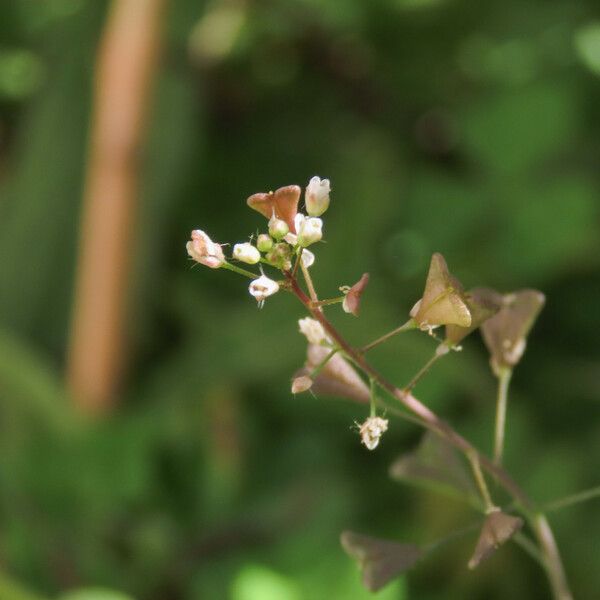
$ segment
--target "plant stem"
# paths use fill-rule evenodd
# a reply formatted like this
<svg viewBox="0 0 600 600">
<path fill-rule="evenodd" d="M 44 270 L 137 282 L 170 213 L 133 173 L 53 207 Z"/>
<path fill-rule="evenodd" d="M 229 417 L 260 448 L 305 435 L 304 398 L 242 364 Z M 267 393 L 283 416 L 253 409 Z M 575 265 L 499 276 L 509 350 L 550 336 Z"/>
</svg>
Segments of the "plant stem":
<svg viewBox="0 0 600 600">
<path fill-rule="evenodd" d="M 417 328 L 416 322 L 411 318 L 405 323 L 399 327 L 385 334 L 379 338 L 368 344 L 360 349 L 360 353 L 365 353 L 375 347 L 386 341 L 397 334 L 412 330 Z"/>
<path fill-rule="evenodd" d="M 496 410 L 494 445 L 494 462 L 499 465 L 502 463 L 502 459 L 504 443 L 506 415 L 507 407 L 508 389 L 512 373 L 512 369 L 505 367 L 500 370 L 498 377 L 498 386 Z"/>
<path fill-rule="evenodd" d="M 546 569 L 546 564 L 537 546 L 527 536 L 520 532 L 516 532 L 513 537 L 514 542 L 518 545 L 532 558 L 544 569 Z"/>
<path fill-rule="evenodd" d="M 487 514 L 496 508 L 491 498 L 481 467 L 477 453 L 469 452 L 467 455 L 479 490 L 483 499 L 486 512 Z"/>
<path fill-rule="evenodd" d="M 557 510 L 571 506 L 600 496 L 600 486 L 586 490 L 554 501 L 549 503 L 544 506 L 544 512 L 548 512 Z"/>
<path fill-rule="evenodd" d="M 320 300 L 314 303 L 315 306 L 326 306 L 340 303 L 344 301 L 345 297 L 346 296 L 341 296 L 335 298 Z"/>
<path fill-rule="evenodd" d="M 229 270 L 236 273 L 252 279 L 258 279 L 259 275 L 228 262 L 224 262 L 221 267 L 222 268 Z"/>
<path fill-rule="evenodd" d="M 299 249 L 296 254 L 297 254 L 295 262 L 292 271 L 292 277 L 294 277 L 295 278 L 297 273 L 298 267 L 302 259 L 302 255 L 304 248 L 299 248 Z"/>
<path fill-rule="evenodd" d="M 550 527 L 543 514 L 536 513 L 534 504 L 504 469 L 482 454 L 467 440 L 410 393 L 398 388 L 381 375 L 364 357 L 362 351 L 353 348 L 337 330 L 326 317 L 321 309 L 313 307 L 312 300 L 304 292 L 290 273 L 285 273 L 292 291 L 313 317 L 320 322 L 331 338 L 350 359 L 370 378 L 376 381 L 378 386 L 383 389 L 400 402 L 423 422 L 423 426 L 446 439 L 452 445 L 466 455 L 476 456 L 480 466 L 497 480 L 504 489 L 511 495 L 531 524 L 542 550 L 553 595 L 556 600 L 571 600 L 572 596 L 569 591 L 559 553 Z"/>
<path fill-rule="evenodd" d="M 322 314 L 322 310 L 318 305 L 319 300 L 311 277 L 308 269 L 301 260 L 300 262 L 300 267 L 309 292 L 310 300 L 312 304 L 309 310 L 313 313 L 315 309 L 319 314 Z M 297 284 L 294 278 L 293 281 Z"/>
<path fill-rule="evenodd" d="M 409 392 L 413 389 L 420 380 L 429 370 L 437 360 L 448 353 L 446 352 L 440 352 L 436 351 L 433 355 L 411 380 L 404 389 Z"/>
<path fill-rule="evenodd" d="M 541 548 L 547 572 L 552 588 L 556 600 L 572 600 L 572 595 L 569 589 L 556 542 L 548 521 L 544 514 L 538 513 L 535 517 L 532 524 Z"/>
<path fill-rule="evenodd" d="M 370 378 L 370 417 L 376 417 L 376 405 L 377 401 L 376 394 L 376 388 L 377 384 L 373 378 Z"/>
</svg>

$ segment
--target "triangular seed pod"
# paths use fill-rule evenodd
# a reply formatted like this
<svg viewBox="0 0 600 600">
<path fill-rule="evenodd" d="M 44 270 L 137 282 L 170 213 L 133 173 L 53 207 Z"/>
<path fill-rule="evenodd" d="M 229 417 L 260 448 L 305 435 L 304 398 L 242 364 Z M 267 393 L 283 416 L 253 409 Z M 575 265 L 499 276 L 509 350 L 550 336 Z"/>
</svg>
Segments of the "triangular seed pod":
<svg viewBox="0 0 600 600">
<path fill-rule="evenodd" d="M 314 378 L 311 389 L 314 393 L 329 396 L 334 396 L 351 399 L 363 403 L 368 403 L 370 399 L 370 391 L 368 387 L 348 361 L 339 354 L 335 354 L 318 373 Z M 307 360 L 303 369 L 296 373 L 295 377 L 311 374 L 314 369 L 324 360 L 332 349 L 319 345 L 309 344 L 307 351 Z"/>
<path fill-rule="evenodd" d="M 418 324 L 420 328 L 425 330 L 436 326 L 452 324 L 470 328 L 471 322 L 471 315 L 465 300 L 461 284 L 450 274 L 445 260 L 441 254 L 435 253 L 432 257 L 424 293 L 422 298 L 412 309 L 410 315 Z"/>
<path fill-rule="evenodd" d="M 411 544 L 404 544 L 375 538 L 349 531 L 344 531 L 340 538 L 341 544 L 345 551 L 358 562 L 362 572 L 363 585 L 370 591 L 374 592 L 382 588 L 393 579 L 412 568 L 417 561 L 422 557 L 423 553 L 419 547 Z"/>
<path fill-rule="evenodd" d="M 502 368 L 512 368 L 519 362 L 525 350 L 526 344 L 526 338 L 545 302 L 544 294 L 535 290 L 527 289 L 505 295 L 499 312 L 482 324 L 481 330 L 484 341 L 491 355 L 492 367 L 497 374 Z"/>
<path fill-rule="evenodd" d="M 398 481 L 407 482 L 434 489 L 443 493 L 468 499 L 476 499 L 477 495 L 470 476 L 455 449 L 445 440 L 438 435 L 431 432 L 426 432 L 417 448 L 399 458 L 391 465 L 389 473 L 391 478 Z"/>
<path fill-rule="evenodd" d="M 489 319 L 495 315 L 500 309 L 502 305 L 502 296 L 497 292 L 491 289 L 485 288 L 476 288 L 465 293 L 465 302 L 471 314 L 471 325 L 468 327 L 462 327 L 454 324 L 446 326 L 446 341 L 451 346 L 455 346 L 460 343 L 463 339 Z"/>
<path fill-rule="evenodd" d="M 523 525 L 523 521 L 521 518 L 505 514 L 500 509 L 496 509 L 488 514 L 484 523 L 474 552 L 468 564 L 470 569 L 474 569 L 483 561 L 493 554 L 497 549 L 501 545 L 511 538 Z"/>
<path fill-rule="evenodd" d="M 274 192 L 254 194 L 247 199 L 247 205 L 269 219 L 273 216 L 286 222 L 291 232 L 296 233 L 294 220 L 296 215 L 301 192 L 301 188 L 296 185 L 290 185 L 278 189 Z"/>
</svg>

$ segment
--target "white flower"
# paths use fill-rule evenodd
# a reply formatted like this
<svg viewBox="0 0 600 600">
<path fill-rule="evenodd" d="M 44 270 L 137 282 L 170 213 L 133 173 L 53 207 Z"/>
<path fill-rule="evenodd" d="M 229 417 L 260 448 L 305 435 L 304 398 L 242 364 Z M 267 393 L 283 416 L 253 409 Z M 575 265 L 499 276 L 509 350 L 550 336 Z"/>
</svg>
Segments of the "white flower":
<svg viewBox="0 0 600 600">
<path fill-rule="evenodd" d="M 250 264 L 255 264 L 259 262 L 261 257 L 259 250 L 250 243 L 246 242 L 246 243 L 235 244 L 233 251 L 233 257 L 238 260 L 245 263 Z"/>
<path fill-rule="evenodd" d="M 292 246 L 296 246 L 297 244 L 297 235 L 290 232 L 284 236 L 283 240 Z"/>
<path fill-rule="evenodd" d="M 303 265 L 307 268 L 311 267 L 314 264 L 315 260 L 315 254 L 310 251 L 306 249 L 303 249 L 301 258 Z"/>
<path fill-rule="evenodd" d="M 188 241 L 186 245 L 187 252 L 192 259 L 202 264 L 211 268 L 220 268 L 226 261 L 220 245 L 213 242 L 207 234 L 201 230 L 193 230 L 191 234 L 191 241 Z"/>
<path fill-rule="evenodd" d="M 264 303 L 265 299 L 279 291 L 279 284 L 275 281 L 263 275 L 260 277 L 252 281 L 249 286 L 249 293 L 256 299 L 260 306 Z"/>
<path fill-rule="evenodd" d="M 330 181 L 326 179 L 321 180 L 318 176 L 314 176 L 310 180 L 305 192 L 305 201 L 307 212 L 311 217 L 319 217 L 328 209 L 330 202 Z"/>
<path fill-rule="evenodd" d="M 375 449 L 378 445 L 382 435 L 388 428 L 388 420 L 376 416 L 374 417 L 369 417 L 363 424 L 359 426 L 359 432 L 362 439 L 362 443 L 370 450 Z"/>
<path fill-rule="evenodd" d="M 300 246 L 306 247 L 322 239 L 322 227 L 323 223 L 320 218 L 310 217 L 306 217 L 301 214 L 297 214 L 295 218 L 295 226 L 297 234 L 297 241 Z"/>
<path fill-rule="evenodd" d="M 330 343 L 330 340 L 320 322 L 309 317 L 298 320 L 299 330 L 307 339 L 309 343 L 319 345 L 323 343 Z"/>
</svg>

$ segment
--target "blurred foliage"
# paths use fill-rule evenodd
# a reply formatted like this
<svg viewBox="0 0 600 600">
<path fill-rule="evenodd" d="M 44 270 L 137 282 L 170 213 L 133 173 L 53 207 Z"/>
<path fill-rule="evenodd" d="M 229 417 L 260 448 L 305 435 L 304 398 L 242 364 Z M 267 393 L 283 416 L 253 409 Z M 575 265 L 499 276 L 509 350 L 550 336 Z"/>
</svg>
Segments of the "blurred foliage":
<svg viewBox="0 0 600 600">
<path fill-rule="evenodd" d="M 2 570 L 21 584 L 0 581 L 2 600 L 121 598 L 102 589 L 58 594 L 87 586 L 116 589 L 142 600 L 229 598 L 235 600 L 367 598 L 356 569 L 338 546 L 339 531 L 346 528 L 414 543 L 427 543 L 470 520 L 467 507 L 387 479 L 388 466 L 419 439 L 416 428 L 396 421 L 376 453 L 365 453 L 350 426 L 364 411 L 344 403 L 289 394 L 289 377 L 303 360 L 303 340 L 294 333 L 300 312 L 290 297 L 276 297 L 259 313 L 234 275 L 190 268 L 183 248 L 191 228 L 202 227 L 218 241 L 240 241 L 265 223 L 244 208 L 247 195 L 292 183 L 305 184 L 314 173 L 331 178 L 335 193 L 313 273 L 325 297 L 371 271 L 360 320 L 334 315 L 353 340 L 365 342 L 399 324 L 420 294 L 431 253 L 439 250 L 465 286 L 489 285 L 505 291 L 537 286 L 549 299 L 514 378 L 508 417 L 507 466 L 540 503 L 596 484 L 600 470 L 599 419 L 600 238 L 599 234 L 600 76 L 599 18 L 594 0 L 471 2 L 464 0 L 291 0 L 171 2 L 145 155 L 131 296 L 132 336 L 129 376 L 118 412 L 96 423 L 74 416 L 62 382 L 73 290 L 73 276 L 95 52 L 107 2 L 94 0 L 17 0 L 0 4 L 0 554 Z M 515 546 L 507 547 L 473 574 L 465 568 L 476 534 L 449 546 L 375 598 L 548 598 L 543 573 Z M 444 360 L 418 388 L 419 396 L 486 451 L 491 447 L 494 383 L 481 342 L 472 336 L 461 353 Z M 586 504 L 551 515 L 576 598 L 594 598 L 598 589 L 600 521 L 597 505 Z M 407 381 L 433 350 L 427 337 L 414 333 L 373 352 L 373 359 L 398 383 Z"/>
</svg>

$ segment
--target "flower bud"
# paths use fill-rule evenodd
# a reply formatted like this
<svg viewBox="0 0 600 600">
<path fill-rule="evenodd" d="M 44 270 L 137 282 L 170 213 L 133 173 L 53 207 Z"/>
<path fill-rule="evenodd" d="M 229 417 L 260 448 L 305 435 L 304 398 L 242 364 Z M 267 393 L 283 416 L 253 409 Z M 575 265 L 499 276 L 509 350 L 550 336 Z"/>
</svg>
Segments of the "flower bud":
<svg viewBox="0 0 600 600">
<path fill-rule="evenodd" d="M 316 177 L 311 178 L 305 192 L 305 202 L 308 215 L 312 217 L 319 217 L 328 209 L 330 202 L 330 183 L 328 179 L 321 180 L 317 175 Z"/>
<path fill-rule="evenodd" d="M 261 257 L 259 250 L 250 244 L 251 243 L 246 242 L 246 243 L 235 244 L 233 251 L 233 257 L 238 260 L 245 263 L 250 264 L 255 264 L 259 262 Z"/>
<path fill-rule="evenodd" d="M 295 219 L 295 225 L 298 237 L 297 241 L 300 246 L 306 247 L 322 239 L 322 227 L 323 223 L 320 218 L 310 217 L 305 217 L 304 215 L 298 214 Z"/>
<path fill-rule="evenodd" d="M 313 380 L 309 377 L 305 375 L 297 377 L 292 381 L 291 393 L 294 394 L 305 392 L 311 388 L 313 384 Z"/>
<path fill-rule="evenodd" d="M 273 247 L 266 255 L 267 260 L 276 267 L 282 270 L 287 270 L 291 269 L 292 263 L 292 254 L 290 246 L 285 243 L 276 243 Z"/>
<path fill-rule="evenodd" d="M 273 216 L 270 220 L 268 225 L 270 235 L 277 240 L 284 238 L 289 232 L 289 228 L 288 224 L 284 221 Z"/>
<path fill-rule="evenodd" d="M 309 317 L 298 320 L 299 330 L 307 339 L 310 344 L 315 344 L 319 345 L 323 343 L 331 343 L 331 342 L 320 322 Z"/>
<path fill-rule="evenodd" d="M 279 290 L 279 284 L 275 281 L 263 275 L 262 276 L 252 281 L 249 286 L 249 293 L 256 299 L 261 307 L 266 298 L 278 292 Z"/>
<path fill-rule="evenodd" d="M 369 417 L 363 424 L 359 426 L 359 432 L 362 439 L 362 443 L 370 450 L 375 449 L 378 445 L 382 435 L 388 428 L 388 421 L 389 420 L 374 416 L 376 417 Z"/>
<path fill-rule="evenodd" d="M 201 230 L 193 230 L 191 234 L 191 241 L 187 242 L 186 247 L 188 254 L 193 260 L 211 268 L 220 268 L 226 261 L 220 245 L 213 242 L 207 234 Z"/>
<path fill-rule="evenodd" d="M 273 246 L 273 241 L 269 234 L 260 234 L 257 239 L 257 247 L 260 252 L 268 252 Z"/>
</svg>

